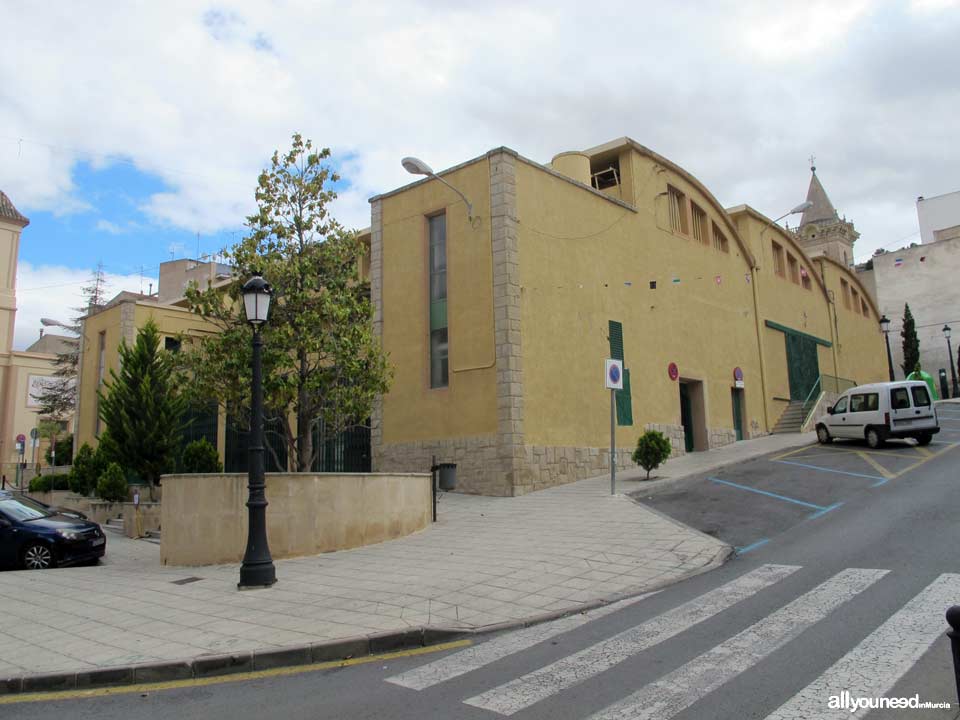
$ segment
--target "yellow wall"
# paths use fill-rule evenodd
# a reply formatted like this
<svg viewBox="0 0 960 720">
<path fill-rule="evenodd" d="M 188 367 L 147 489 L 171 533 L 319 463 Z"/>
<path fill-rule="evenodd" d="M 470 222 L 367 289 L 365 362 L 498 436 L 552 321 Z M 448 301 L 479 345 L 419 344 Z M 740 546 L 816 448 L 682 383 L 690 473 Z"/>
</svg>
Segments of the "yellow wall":
<svg viewBox="0 0 960 720">
<path fill-rule="evenodd" d="M 455 193 L 437 181 L 423 182 L 401 193 L 383 198 L 383 234 L 382 247 L 383 345 L 396 372 L 392 388 L 383 401 L 383 443 L 390 443 L 491 434 L 497 431 L 497 422 L 491 238 L 489 220 L 489 163 L 485 158 L 443 176 L 446 180 L 463 192 L 473 202 L 475 218 L 472 224 L 468 221 L 466 207 Z M 429 374 L 429 292 L 427 216 L 446 211 L 449 366 L 449 387 L 431 390 Z"/>
<path fill-rule="evenodd" d="M 668 363 L 677 362 L 681 377 L 704 381 L 707 427 L 733 430 L 731 394 L 735 366 L 745 373 L 745 432 L 755 420 L 763 430 L 759 361 L 749 266 L 720 209 L 683 176 L 632 150 L 624 150 L 620 157 L 624 194 L 634 196 L 637 213 L 520 161 L 517 166 L 520 266 L 522 288 L 524 415 L 525 442 L 529 445 L 605 447 L 609 442 L 609 392 L 603 386 L 603 359 L 609 357 L 608 320 L 623 324 L 625 366 L 631 371 L 634 425 L 617 428 L 618 447 L 633 446 L 647 423 L 680 424 L 679 387 L 668 376 Z M 727 254 L 670 230 L 666 193 L 668 182 L 690 196 L 727 235 L 731 250 Z"/>
<path fill-rule="evenodd" d="M 879 324 L 879 315 L 865 289 L 852 271 L 825 257 L 819 257 L 815 261 L 827 287 L 835 301 L 833 306 L 836 315 L 835 328 L 838 364 L 838 376 L 862 384 L 887 381 L 889 377 L 885 343 Z M 868 316 L 863 315 L 860 308 L 849 309 L 844 306 L 841 280 L 845 280 L 861 297 L 865 297 L 868 307 Z"/>
</svg>

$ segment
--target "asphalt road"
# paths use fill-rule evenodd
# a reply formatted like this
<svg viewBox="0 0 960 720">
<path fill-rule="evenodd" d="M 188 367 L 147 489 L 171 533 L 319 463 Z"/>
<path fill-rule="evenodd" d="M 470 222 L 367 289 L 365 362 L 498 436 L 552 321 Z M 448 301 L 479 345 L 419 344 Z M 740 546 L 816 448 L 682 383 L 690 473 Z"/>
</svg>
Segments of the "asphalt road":
<svg viewBox="0 0 960 720">
<path fill-rule="evenodd" d="M 837 444 L 756 460 L 709 477 L 697 478 L 644 499 L 654 507 L 738 545 L 741 554 L 725 566 L 652 595 L 604 610 L 478 641 L 472 646 L 413 656 L 387 658 L 343 668 L 114 695 L 98 690 L 95 697 L 0 705 L 0 717 L 27 720 L 59 718 L 298 719 L 347 718 L 532 718 L 553 720 L 613 717 L 703 719 L 864 717 L 828 707 L 830 696 L 849 689 L 854 696 L 913 697 L 932 702 L 952 702 L 953 709 L 871 711 L 871 718 L 954 718 L 959 716 L 943 611 L 960 597 L 960 452 L 952 443 L 960 441 L 960 407 L 940 410 L 945 432 L 926 451 L 904 444 L 865 456 L 863 446 Z"/>
</svg>

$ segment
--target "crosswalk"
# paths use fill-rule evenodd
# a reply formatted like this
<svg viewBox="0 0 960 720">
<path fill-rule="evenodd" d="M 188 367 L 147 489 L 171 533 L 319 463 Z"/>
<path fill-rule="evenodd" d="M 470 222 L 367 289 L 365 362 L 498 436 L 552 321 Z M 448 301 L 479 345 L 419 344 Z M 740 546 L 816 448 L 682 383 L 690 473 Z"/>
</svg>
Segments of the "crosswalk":
<svg viewBox="0 0 960 720">
<path fill-rule="evenodd" d="M 703 653 L 640 688 L 626 687 L 623 697 L 610 705 L 587 713 L 589 720 L 670 719 L 757 665 L 850 602 L 867 593 L 891 571 L 880 569 L 846 568 L 767 613 L 748 613 L 762 618 Z M 669 641 L 734 607 L 745 608 L 803 568 L 798 566 L 766 564 L 745 573 L 693 599 L 559 659 L 463 699 L 464 704 L 490 712 L 491 717 L 516 715 L 552 698 L 575 697 L 586 685 L 606 672 L 644 652 L 657 653 Z M 890 690 L 945 631 L 944 610 L 960 599 L 960 574 L 943 574 L 936 578 L 812 682 L 791 697 L 780 698 L 781 705 L 766 717 L 770 720 L 795 720 L 802 718 L 861 717 L 866 710 L 828 709 L 828 698 L 845 690 L 863 697 L 880 697 Z M 649 594 L 549 623 L 506 634 L 385 679 L 391 684 L 421 692 L 493 666 L 508 658 L 523 658 L 524 652 L 603 617 L 645 602 Z"/>
</svg>

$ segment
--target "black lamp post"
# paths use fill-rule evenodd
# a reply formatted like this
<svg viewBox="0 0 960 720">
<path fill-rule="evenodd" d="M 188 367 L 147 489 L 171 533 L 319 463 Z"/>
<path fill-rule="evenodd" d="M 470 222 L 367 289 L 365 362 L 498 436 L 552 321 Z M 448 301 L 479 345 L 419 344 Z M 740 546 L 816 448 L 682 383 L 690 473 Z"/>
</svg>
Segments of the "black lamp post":
<svg viewBox="0 0 960 720">
<path fill-rule="evenodd" d="M 885 336 L 889 375 L 889 379 L 891 382 L 895 381 L 895 377 L 889 338 L 889 329 L 890 321 L 884 314 L 880 319 L 879 323 L 882 331 Z"/>
<path fill-rule="evenodd" d="M 948 349 L 948 354 L 950 361 L 950 368 L 952 384 L 952 397 L 956 398 L 960 393 L 958 386 L 958 380 L 955 367 L 950 339 L 951 339 L 951 329 L 949 325 L 945 325 L 943 329 L 943 333 L 947 341 Z"/>
<path fill-rule="evenodd" d="M 264 451 L 262 368 L 262 346 L 261 327 L 268 317 L 272 289 L 257 272 L 242 288 L 244 307 L 247 320 L 253 328 L 252 388 L 248 482 L 248 532 L 246 549 L 241 567 L 238 588 L 245 589 L 271 587 L 276 581 L 275 569 L 269 550 L 266 529 L 266 512 Z"/>
</svg>

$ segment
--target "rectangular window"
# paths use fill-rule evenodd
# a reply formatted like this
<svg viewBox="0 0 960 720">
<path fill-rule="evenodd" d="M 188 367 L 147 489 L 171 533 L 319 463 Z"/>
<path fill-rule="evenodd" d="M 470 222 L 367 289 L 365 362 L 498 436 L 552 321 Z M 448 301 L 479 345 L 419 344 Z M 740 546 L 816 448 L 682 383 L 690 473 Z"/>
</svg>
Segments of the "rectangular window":
<svg viewBox="0 0 960 720">
<path fill-rule="evenodd" d="M 844 305 L 847 310 L 851 309 L 851 300 L 850 287 L 846 280 L 841 279 L 841 287 L 843 298 Z"/>
<path fill-rule="evenodd" d="M 929 407 L 931 403 L 929 394 L 926 387 L 920 386 L 915 386 L 911 388 L 914 403 L 914 407 Z"/>
<path fill-rule="evenodd" d="M 98 391 L 102 388 L 105 371 L 105 361 L 106 331 L 100 331 L 98 339 L 98 373 L 97 377 L 98 381 Z M 95 426 L 95 436 L 99 437 L 101 429 L 101 421 L 99 413 L 100 404 L 99 393 L 96 397 L 95 409 L 96 413 Z"/>
<path fill-rule="evenodd" d="M 787 257 L 789 277 L 792 282 L 796 284 L 800 284 L 799 264 L 796 258 L 791 254 L 787 252 Z"/>
<path fill-rule="evenodd" d="M 855 289 L 851 289 L 851 309 L 855 312 L 860 312 L 860 298 L 858 293 Z"/>
<path fill-rule="evenodd" d="M 691 201 L 692 226 L 694 239 L 705 245 L 709 243 L 708 233 L 709 229 L 706 213 L 697 205 Z"/>
<path fill-rule="evenodd" d="M 876 411 L 878 408 L 878 393 L 870 393 L 868 394 L 858 394 L 851 396 L 850 405 L 850 412 L 863 412 Z"/>
<path fill-rule="evenodd" d="M 180 351 L 181 347 L 181 341 L 176 338 L 172 337 L 165 337 L 164 342 L 164 346 L 165 350 L 172 353 L 176 353 Z"/>
<path fill-rule="evenodd" d="M 865 299 L 861 298 L 861 312 L 865 317 L 869 317 L 870 314 L 868 305 Z"/>
<path fill-rule="evenodd" d="M 729 253 L 729 244 L 727 239 L 715 223 L 712 224 L 713 240 L 713 244 L 714 248 L 725 253 Z"/>
<path fill-rule="evenodd" d="M 430 388 L 447 387 L 449 381 L 448 358 L 447 295 L 446 227 L 444 214 L 428 217 L 429 251 L 430 314 Z"/>
<path fill-rule="evenodd" d="M 784 256 L 784 250 L 779 244 L 772 240 L 773 265 L 775 274 L 781 277 L 785 277 Z"/>
<path fill-rule="evenodd" d="M 891 406 L 893 410 L 910 409 L 910 402 L 909 395 L 906 388 L 896 388 L 891 391 Z"/>
<path fill-rule="evenodd" d="M 686 204 L 686 196 L 682 192 L 675 188 L 668 185 L 668 198 L 671 230 L 685 234 L 689 233 Z"/>
</svg>

